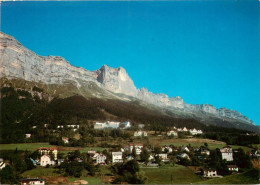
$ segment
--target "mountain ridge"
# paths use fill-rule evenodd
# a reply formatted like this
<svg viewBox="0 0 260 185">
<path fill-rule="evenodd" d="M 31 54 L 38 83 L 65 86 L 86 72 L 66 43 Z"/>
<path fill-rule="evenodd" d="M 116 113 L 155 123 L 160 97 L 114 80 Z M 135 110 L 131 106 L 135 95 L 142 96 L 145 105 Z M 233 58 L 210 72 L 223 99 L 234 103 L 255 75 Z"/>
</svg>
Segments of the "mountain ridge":
<svg viewBox="0 0 260 185">
<path fill-rule="evenodd" d="M 10 79 L 15 78 L 47 84 L 59 84 L 74 83 L 79 90 L 92 83 L 96 85 L 99 88 L 103 89 L 105 94 L 111 93 L 115 95 L 115 99 L 121 97 L 116 94 L 121 94 L 127 96 L 136 98 L 149 104 L 151 104 L 174 111 L 181 111 L 186 114 L 203 114 L 217 117 L 218 118 L 223 119 L 227 118 L 241 121 L 247 124 L 254 125 L 253 121 L 252 121 L 238 112 L 224 107 L 217 109 L 212 105 L 208 104 L 194 105 L 185 103 L 181 97 L 168 97 L 168 95 L 161 93 L 154 93 L 150 92 L 145 88 L 137 89 L 132 80 L 128 75 L 126 71 L 123 67 L 114 68 L 104 65 L 99 69 L 94 71 L 90 71 L 81 67 L 74 66 L 60 56 L 51 56 L 43 57 L 26 48 L 13 37 L 1 32 L 0 33 L 0 48 L 1 56 L 0 63 L 1 67 L 0 72 L 1 78 L 6 78 Z"/>
</svg>

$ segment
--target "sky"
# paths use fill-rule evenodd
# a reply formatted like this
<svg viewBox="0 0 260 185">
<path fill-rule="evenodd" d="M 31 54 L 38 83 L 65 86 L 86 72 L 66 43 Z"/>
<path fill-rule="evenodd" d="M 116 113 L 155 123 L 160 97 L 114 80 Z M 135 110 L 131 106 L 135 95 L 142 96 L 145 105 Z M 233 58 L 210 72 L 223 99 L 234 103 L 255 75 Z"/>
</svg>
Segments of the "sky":
<svg viewBox="0 0 260 185">
<path fill-rule="evenodd" d="M 253 120 L 255 124 L 260 125 L 260 2 L 256 0 L 224 0 L 190 1 L 159 1 L 137 2 L 121 1 L 101 2 L 1 2 L 1 31 L 14 37 L 27 48 L 42 56 L 54 55 L 61 56 L 74 65 L 90 70 L 96 70 L 105 64 L 112 67 L 124 67 L 138 89 L 145 86 L 149 91 L 156 93 L 165 93 L 170 97 L 181 96 L 187 104 L 201 104 L 206 103 L 214 105 L 216 108 L 225 107 L 239 112 Z"/>
</svg>

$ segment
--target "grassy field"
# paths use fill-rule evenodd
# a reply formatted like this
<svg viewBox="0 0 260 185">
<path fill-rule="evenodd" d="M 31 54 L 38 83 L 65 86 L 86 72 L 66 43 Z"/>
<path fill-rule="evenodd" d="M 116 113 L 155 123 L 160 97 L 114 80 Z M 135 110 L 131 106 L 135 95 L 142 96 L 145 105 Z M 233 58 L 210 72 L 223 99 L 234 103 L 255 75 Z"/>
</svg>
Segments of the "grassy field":
<svg viewBox="0 0 260 185">
<path fill-rule="evenodd" d="M 186 184 L 190 183 L 199 182 L 203 180 L 198 176 L 193 173 L 189 168 L 179 165 L 175 165 L 174 167 L 150 168 L 141 168 L 141 172 L 142 170 L 144 172 L 146 177 L 148 177 L 148 184 L 170 184 L 171 182 L 171 175 L 172 175 L 174 184 Z"/>
<path fill-rule="evenodd" d="M 198 184 L 258 184 L 260 183 L 259 178 L 259 174 L 260 172 L 257 170 L 249 170 L 249 171 L 239 174 L 230 175 L 222 178 L 217 178 L 206 180 L 207 181 L 198 182 Z"/>
<path fill-rule="evenodd" d="M 24 177 L 35 177 L 50 176 L 58 176 L 58 174 L 54 173 L 55 169 L 53 168 L 37 167 L 37 168 L 27 171 L 26 171 L 21 175 Z"/>
<path fill-rule="evenodd" d="M 26 150 L 33 151 L 40 147 L 52 147 L 54 146 L 47 143 L 18 143 L 16 144 L 0 144 L 0 150 L 15 150 L 17 148 L 19 150 Z"/>
</svg>

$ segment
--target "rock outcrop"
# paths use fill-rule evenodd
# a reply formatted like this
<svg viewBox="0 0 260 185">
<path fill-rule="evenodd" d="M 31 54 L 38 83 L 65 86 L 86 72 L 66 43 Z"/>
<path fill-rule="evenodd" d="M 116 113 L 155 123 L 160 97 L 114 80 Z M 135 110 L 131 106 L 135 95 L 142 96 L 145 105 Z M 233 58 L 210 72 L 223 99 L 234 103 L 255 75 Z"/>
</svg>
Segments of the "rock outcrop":
<svg viewBox="0 0 260 185">
<path fill-rule="evenodd" d="M 145 88 L 137 89 L 134 84 L 131 78 L 130 78 L 123 67 L 116 68 L 112 68 L 105 65 L 95 71 L 91 71 L 78 67 L 72 65 L 62 57 L 49 56 L 45 57 L 39 56 L 23 46 L 16 40 L 10 36 L 0 32 L 0 52 L 1 56 L 0 61 L 0 77 L 4 77 L 10 79 L 15 78 L 48 84 L 62 84 L 72 82 L 80 89 L 85 84 L 81 82 L 94 82 L 99 87 L 109 92 L 122 94 L 136 98 L 150 104 L 165 108 L 175 109 L 187 113 L 198 113 L 208 114 L 216 117 L 236 119 L 249 124 L 253 124 L 253 121 L 244 116 L 239 112 L 224 108 L 217 109 L 213 106 L 208 104 L 196 105 L 186 104 L 181 97 L 173 97 L 169 98 L 166 94 L 157 94 L 150 92 Z"/>
</svg>

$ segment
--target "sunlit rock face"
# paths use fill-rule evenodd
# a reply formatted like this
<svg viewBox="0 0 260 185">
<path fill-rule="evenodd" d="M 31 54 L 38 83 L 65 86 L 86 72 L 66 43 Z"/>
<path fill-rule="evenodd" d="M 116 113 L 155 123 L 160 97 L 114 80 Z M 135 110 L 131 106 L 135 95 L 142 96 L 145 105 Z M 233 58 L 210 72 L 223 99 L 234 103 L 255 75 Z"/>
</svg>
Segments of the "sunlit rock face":
<svg viewBox="0 0 260 185">
<path fill-rule="evenodd" d="M 137 89 L 132 80 L 128 75 L 125 69 L 121 67 L 117 68 L 112 68 L 106 65 L 95 71 L 89 71 L 85 69 L 71 65 L 68 61 L 61 57 L 50 56 L 44 57 L 38 55 L 24 47 L 12 37 L 0 32 L 0 77 L 26 79 L 24 80 L 38 82 L 49 84 L 63 84 L 68 82 L 75 82 L 78 88 L 84 86 L 85 82 L 94 82 L 99 87 L 108 92 L 118 93 L 134 97 L 150 104 L 165 108 L 177 109 L 187 113 L 202 113 L 217 117 L 236 119 L 250 124 L 254 124 L 251 120 L 244 116 L 239 112 L 224 108 L 217 109 L 212 105 L 207 104 L 197 105 L 186 104 L 181 97 L 169 97 L 165 94 L 161 93 L 157 94 L 150 92 L 145 88 Z"/>
</svg>

